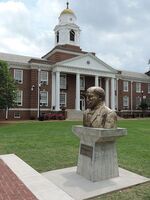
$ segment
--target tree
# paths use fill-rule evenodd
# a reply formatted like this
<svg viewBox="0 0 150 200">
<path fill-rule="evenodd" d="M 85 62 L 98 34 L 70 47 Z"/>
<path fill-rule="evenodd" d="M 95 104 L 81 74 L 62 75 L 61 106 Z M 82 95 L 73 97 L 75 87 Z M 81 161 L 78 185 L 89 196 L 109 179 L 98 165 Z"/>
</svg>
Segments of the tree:
<svg viewBox="0 0 150 200">
<path fill-rule="evenodd" d="M 14 107 L 15 105 L 16 94 L 17 90 L 15 82 L 8 68 L 8 64 L 6 62 L 2 61 L 0 61 L 0 109 L 3 109 L 8 110 L 10 108 Z"/>
</svg>

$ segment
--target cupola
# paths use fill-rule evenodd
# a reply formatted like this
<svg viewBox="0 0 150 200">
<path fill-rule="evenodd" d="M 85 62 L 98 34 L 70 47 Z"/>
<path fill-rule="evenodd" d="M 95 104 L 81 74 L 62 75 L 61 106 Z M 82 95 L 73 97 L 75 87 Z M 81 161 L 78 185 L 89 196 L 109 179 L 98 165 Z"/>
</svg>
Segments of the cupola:
<svg viewBox="0 0 150 200">
<path fill-rule="evenodd" d="M 59 17 L 59 21 L 58 26 L 57 24 L 54 30 L 55 32 L 55 46 L 60 45 L 68 44 L 71 45 L 79 46 L 80 40 L 80 29 L 78 25 L 76 25 L 76 17 L 74 13 L 69 7 L 69 3 L 67 1 L 67 7 L 61 13 Z"/>
</svg>

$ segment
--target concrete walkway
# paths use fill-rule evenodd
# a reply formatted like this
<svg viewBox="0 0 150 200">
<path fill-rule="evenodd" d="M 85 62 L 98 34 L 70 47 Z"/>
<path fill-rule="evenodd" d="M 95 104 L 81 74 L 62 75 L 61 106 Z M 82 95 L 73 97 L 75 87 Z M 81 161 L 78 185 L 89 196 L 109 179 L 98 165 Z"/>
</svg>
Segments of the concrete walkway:
<svg viewBox="0 0 150 200">
<path fill-rule="evenodd" d="M 0 155 L 0 200 L 81 200 L 97 196 L 106 193 L 110 192 L 142 183 L 149 181 L 150 179 L 140 176 L 136 174 L 123 169 L 119 169 L 120 173 L 120 176 L 115 178 L 98 182 L 93 182 L 89 181 L 82 177 L 76 174 L 76 167 L 67 168 L 48 172 L 40 174 L 18 157 L 12 153 L 8 155 Z"/>
<path fill-rule="evenodd" d="M 0 158 L 0 200 L 72 200 L 74 199 L 50 181 L 37 172 L 27 164 L 15 155 L 14 154 L 10 154 L 8 155 L 1 155 Z"/>
</svg>

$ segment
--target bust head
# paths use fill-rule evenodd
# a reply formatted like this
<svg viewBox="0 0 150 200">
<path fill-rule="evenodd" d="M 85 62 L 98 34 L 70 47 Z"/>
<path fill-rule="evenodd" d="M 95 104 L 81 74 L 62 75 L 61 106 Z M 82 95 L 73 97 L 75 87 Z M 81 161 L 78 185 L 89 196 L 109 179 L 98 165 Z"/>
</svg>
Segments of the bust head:
<svg viewBox="0 0 150 200">
<path fill-rule="evenodd" d="M 91 110 L 95 109 L 98 105 L 102 104 L 105 100 L 105 94 L 104 90 L 100 87 L 92 87 L 88 88 L 86 96 L 87 98 L 86 103 L 87 101 L 87 107 L 91 109 Z"/>
</svg>

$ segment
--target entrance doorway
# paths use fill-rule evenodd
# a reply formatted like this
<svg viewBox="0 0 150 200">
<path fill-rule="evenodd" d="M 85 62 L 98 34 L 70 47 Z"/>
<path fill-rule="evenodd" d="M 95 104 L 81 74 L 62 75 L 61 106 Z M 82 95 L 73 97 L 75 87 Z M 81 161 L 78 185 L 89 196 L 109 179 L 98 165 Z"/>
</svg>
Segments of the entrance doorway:
<svg viewBox="0 0 150 200">
<path fill-rule="evenodd" d="M 80 96 L 80 110 L 84 111 L 85 109 L 85 97 L 84 96 Z"/>
</svg>

